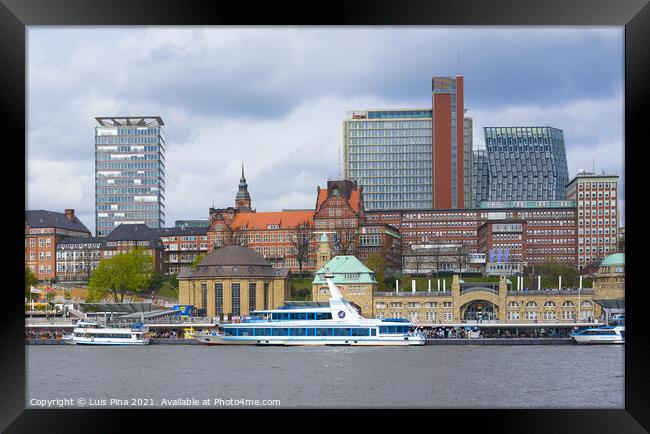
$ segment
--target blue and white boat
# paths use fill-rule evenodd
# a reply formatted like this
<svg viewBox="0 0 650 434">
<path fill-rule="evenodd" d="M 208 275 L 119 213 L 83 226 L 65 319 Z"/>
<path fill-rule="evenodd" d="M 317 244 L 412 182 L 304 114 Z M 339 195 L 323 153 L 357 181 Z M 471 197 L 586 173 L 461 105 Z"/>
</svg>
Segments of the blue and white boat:
<svg viewBox="0 0 650 434">
<path fill-rule="evenodd" d="M 625 326 L 602 326 L 604 327 L 591 328 L 575 331 L 570 335 L 576 343 L 583 344 L 602 344 L 611 343 L 618 344 L 625 343 Z"/>
<path fill-rule="evenodd" d="M 330 276 L 325 275 L 330 293 L 329 303 L 323 305 L 306 307 L 286 305 L 278 309 L 258 311 L 252 312 L 250 317 L 240 323 L 222 324 L 223 333 L 206 334 L 194 336 L 198 341 L 207 345 L 239 344 L 258 345 L 317 345 L 384 346 L 425 345 L 425 339 L 419 332 L 410 332 L 410 322 L 402 319 L 364 319 L 351 304 L 343 298 L 339 290 L 333 283 Z"/>
</svg>

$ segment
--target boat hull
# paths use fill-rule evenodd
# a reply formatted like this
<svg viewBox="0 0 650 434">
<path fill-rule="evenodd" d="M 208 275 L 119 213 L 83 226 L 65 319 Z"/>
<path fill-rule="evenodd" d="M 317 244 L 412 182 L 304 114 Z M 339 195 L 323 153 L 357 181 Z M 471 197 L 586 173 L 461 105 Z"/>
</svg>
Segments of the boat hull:
<svg viewBox="0 0 650 434">
<path fill-rule="evenodd" d="M 77 345 L 110 346 L 135 346 L 148 345 L 150 342 L 149 337 L 141 340 L 111 340 L 93 339 L 95 340 L 87 339 L 73 339 L 73 343 Z"/>
<path fill-rule="evenodd" d="M 420 337 L 414 336 L 402 337 L 404 336 L 386 337 L 379 339 L 358 339 L 354 340 L 350 339 L 283 339 L 260 337 L 253 337 L 247 338 L 218 335 L 210 335 L 208 336 L 198 336 L 193 339 L 205 345 L 257 345 L 280 346 L 412 346 L 425 345 L 425 339 Z"/>
<path fill-rule="evenodd" d="M 625 344 L 625 340 L 618 336 L 613 336 L 609 337 L 609 336 L 604 337 L 592 336 L 571 336 L 577 344 Z"/>
</svg>

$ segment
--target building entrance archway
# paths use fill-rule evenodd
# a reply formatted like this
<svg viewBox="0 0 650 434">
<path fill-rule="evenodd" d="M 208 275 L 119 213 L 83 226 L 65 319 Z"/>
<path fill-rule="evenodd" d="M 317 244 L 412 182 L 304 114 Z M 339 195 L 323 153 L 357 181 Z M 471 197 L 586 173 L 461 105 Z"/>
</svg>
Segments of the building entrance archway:
<svg viewBox="0 0 650 434">
<path fill-rule="evenodd" d="M 463 307 L 461 316 L 465 320 L 494 320 L 498 319 L 498 307 L 489 301 L 483 300 L 475 300 L 468 303 Z"/>
</svg>

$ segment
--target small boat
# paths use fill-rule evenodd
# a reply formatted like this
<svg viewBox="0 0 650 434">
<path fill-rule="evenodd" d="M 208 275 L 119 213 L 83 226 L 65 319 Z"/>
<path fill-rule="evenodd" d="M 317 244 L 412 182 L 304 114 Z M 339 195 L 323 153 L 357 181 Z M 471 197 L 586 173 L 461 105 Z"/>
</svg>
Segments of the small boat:
<svg viewBox="0 0 650 434">
<path fill-rule="evenodd" d="M 145 345 L 149 344 L 148 327 L 141 323 L 136 324 L 133 328 L 120 328 L 101 326 L 97 321 L 80 320 L 74 329 L 72 337 L 72 342 L 78 345 Z"/>
<path fill-rule="evenodd" d="M 221 325 L 223 333 L 198 334 L 193 338 L 206 345 L 240 344 L 255 345 L 324 345 L 373 346 L 398 346 L 425 345 L 425 338 L 421 333 L 410 331 L 411 323 L 404 319 L 364 319 L 351 304 L 345 300 L 331 280 L 333 274 L 324 275 L 330 291 L 329 303 L 319 303 L 312 306 L 304 306 L 286 305 L 278 309 L 267 310 L 252 312 L 250 317 L 239 323 Z"/>
<path fill-rule="evenodd" d="M 604 327 L 591 328 L 575 331 L 570 335 L 576 343 L 583 344 L 625 344 L 625 326 L 602 326 Z"/>
</svg>

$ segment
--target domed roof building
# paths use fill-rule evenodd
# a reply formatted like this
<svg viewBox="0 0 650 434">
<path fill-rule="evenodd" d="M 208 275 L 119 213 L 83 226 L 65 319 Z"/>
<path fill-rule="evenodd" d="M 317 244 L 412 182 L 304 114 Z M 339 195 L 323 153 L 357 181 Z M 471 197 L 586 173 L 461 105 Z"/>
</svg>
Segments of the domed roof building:
<svg viewBox="0 0 650 434">
<path fill-rule="evenodd" d="M 624 310 L 625 286 L 625 253 L 617 253 L 611 255 L 604 259 L 600 265 L 593 284 L 595 301 L 605 309 L 612 313 Z"/>
<path fill-rule="evenodd" d="M 179 286 L 179 303 L 194 306 L 205 311 L 205 316 L 240 316 L 249 315 L 251 311 L 271 309 L 281 306 L 290 297 L 291 279 L 289 269 L 273 268 L 270 262 L 254 250 L 244 246 L 224 246 L 209 253 L 192 269 L 182 271 L 178 274 Z"/>
</svg>

